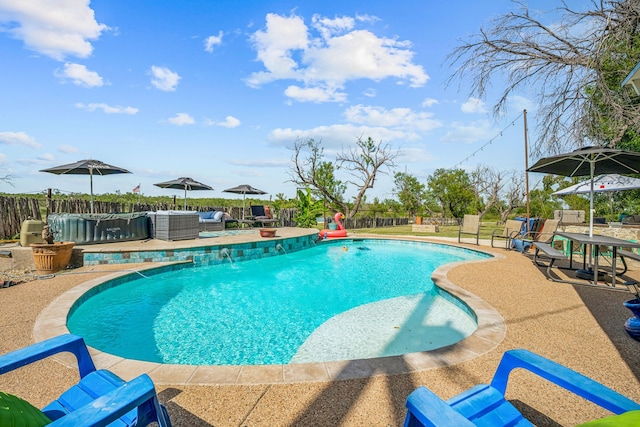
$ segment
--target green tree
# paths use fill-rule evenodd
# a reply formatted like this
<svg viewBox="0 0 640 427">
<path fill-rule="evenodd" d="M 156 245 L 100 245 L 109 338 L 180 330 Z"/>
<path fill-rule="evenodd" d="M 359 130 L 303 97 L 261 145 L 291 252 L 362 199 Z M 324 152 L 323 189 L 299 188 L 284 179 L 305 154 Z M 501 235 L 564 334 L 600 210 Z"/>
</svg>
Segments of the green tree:
<svg viewBox="0 0 640 427">
<path fill-rule="evenodd" d="M 311 190 L 307 187 L 305 193 L 300 189 L 297 190 L 298 197 L 297 204 L 297 210 L 296 215 L 293 219 L 296 223 L 298 227 L 305 228 L 312 228 L 317 226 L 316 218 L 323 213 L 322 203 L 313 199 Z"/>
<path fill-rule="evenodd" d="M 440 168 L 435 171 L 433 175 L 429 176 L 427 184 L 428 191 L 440 202 L 444 215 L 448 214 L 457 219 L 461 219 L 473 203 L 475 196 L 469 175 L 463 169 L 446 169 Z"/>
<path fill-rule="evenodd" d="M 424 209 L 425 193 L 426 190 L 424 184 L 420 183 L 416 177 L 410 174 L 401 172 L 397 172 L 394 176 L 394 192 L 405 211 L 412 217 Z"/>
</svg>

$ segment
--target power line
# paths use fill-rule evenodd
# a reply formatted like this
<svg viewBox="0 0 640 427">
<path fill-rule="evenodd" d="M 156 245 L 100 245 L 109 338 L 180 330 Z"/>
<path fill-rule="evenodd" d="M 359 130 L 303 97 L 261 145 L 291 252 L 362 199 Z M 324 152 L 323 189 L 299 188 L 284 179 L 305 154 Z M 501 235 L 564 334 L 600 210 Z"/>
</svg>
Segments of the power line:
<svg viewBox="0 0 640 427">
<path fill-rule="evenodd" d="M 497 134 L 487 142 L 471 154 L 461 161 L 454 165 L 453 169 L 457 169 L 460 165 L 472 158 L 486 147 L 491 144 L 499 137 L 503 136 L 503 134 L 509 127 L 514 125 L 517 120 L 524 115 L 522 111 L 515 119 L 507 125 Z"/>
</svg>

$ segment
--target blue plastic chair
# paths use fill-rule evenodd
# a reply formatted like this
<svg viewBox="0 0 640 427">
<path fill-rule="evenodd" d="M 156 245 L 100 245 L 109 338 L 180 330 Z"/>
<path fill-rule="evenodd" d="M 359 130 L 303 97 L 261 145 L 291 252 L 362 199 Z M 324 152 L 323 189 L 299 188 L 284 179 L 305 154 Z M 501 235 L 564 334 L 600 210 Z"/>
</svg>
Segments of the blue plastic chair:
<svg viewBox="0 0 640 427">
<path fill-rule="evenodd" d="M 504 354 L 490 385 L 478 385 L 446 401 L 441 399 L 427 388 L 421 387 L 412 392 L 407 399 L 406 404 L 408 411 L 404 427 L 466 426 L 484 426 L 488 427 L 505 426 L 534 426 L 504 397 L 509 375 L 513 369 L 523 368 L 618 415 L 631 410 L 640 410 L 640 404 L 583 375 L 564 366 L 524 349 L 508 351 Z"/>
<path fill-rule="evenodd" d="M 157 422 L 160 427 L 172 427 L 165 408 L 160 404 L 152 380 L 145 374 L 127 382 L 107 370 L 97 370 L 82 337 L 66 334 L 41 342 L 29 346 L 0 356 L 0 375 L 62 352 L 71 352 L 77 358 L 80 381 L 41 411 L 52 420 L 51 427 L 72 426 L 145 426 L 152 422 Z"/>
</svg>

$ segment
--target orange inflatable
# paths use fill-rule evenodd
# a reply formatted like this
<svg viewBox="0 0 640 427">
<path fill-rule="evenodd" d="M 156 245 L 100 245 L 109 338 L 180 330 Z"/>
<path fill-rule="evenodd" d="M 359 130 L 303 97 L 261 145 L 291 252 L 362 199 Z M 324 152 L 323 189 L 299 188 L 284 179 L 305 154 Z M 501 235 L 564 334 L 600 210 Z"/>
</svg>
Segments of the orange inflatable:
<svg viewBox="0 0 640 427">
<path fill-rule="evenodd" d="M 338 226 L 338 230 L 324 229 L 319 232 L 319 239 L 331 238 L 340 237 L 347 237 L 347 232 L 342 223 L 340 219 L 344 219 L 344 215 L 340 212 L 337 212 L 334 217 L 334 219 Z"/>
</svg>

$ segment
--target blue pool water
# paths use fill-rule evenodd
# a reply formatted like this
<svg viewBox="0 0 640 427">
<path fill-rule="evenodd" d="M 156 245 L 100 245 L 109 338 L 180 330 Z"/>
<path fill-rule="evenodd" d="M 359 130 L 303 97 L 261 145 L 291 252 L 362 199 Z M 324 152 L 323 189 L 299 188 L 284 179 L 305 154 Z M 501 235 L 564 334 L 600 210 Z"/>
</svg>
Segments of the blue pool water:
<svg viewBox="0 0 640 427">
<path fill-rule="evenodd" d="M 277 364 L 385 356 L 435 348 L 456 342 L 473 332 L 477 325 L 472 315 L 457 305 L 438 295 L 431 280 L 432 271 L 447 262 L 487 258 L 486 254 L 445 245 L 387 240 L 355 240 L 322 244 L 310 249 L 248 261 L 168 271 L 109 287 L 86 300 L 71 313 L 67 326 L 71 332 L 83 336 L 88 344 L 100 350 L 127 358 L 174 364 L 217 365 Z M 436 317 L 432 334 L 425 326 L 432 313 Z M 390 330 L 380 332 L 374 328 L 386 326 Z"/>
</svg>

